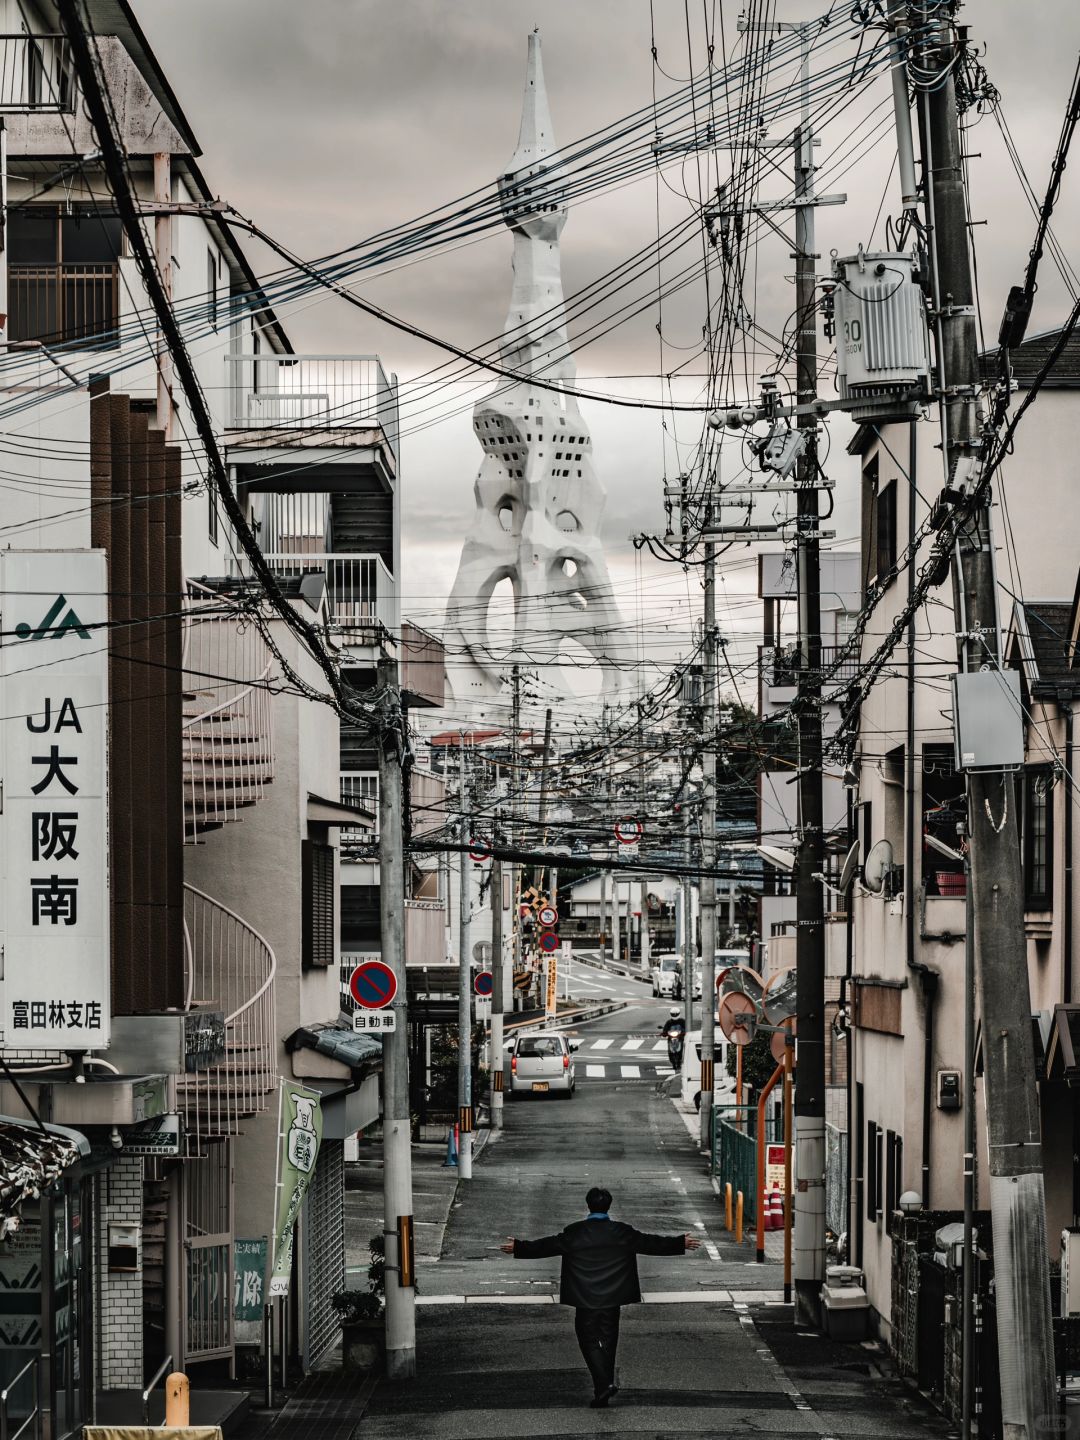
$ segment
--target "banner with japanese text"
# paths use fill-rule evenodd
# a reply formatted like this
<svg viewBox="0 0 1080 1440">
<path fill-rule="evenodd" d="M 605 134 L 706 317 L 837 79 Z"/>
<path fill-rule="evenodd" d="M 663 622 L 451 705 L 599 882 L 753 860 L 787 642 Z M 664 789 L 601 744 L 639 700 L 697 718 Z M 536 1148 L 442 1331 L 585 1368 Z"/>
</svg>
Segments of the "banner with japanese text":
<svg viewBox="0 0 1080 1440">
<path fill-rule="evenodd" d="M 295 1226 L 305 1194 L 313 1177 L 321 1142 L 323 1126 L 319 1093 L 289 1081 L 282 1081 L 280 1089 L 278 1175 L 271 1273 L 268 1294 L 270 1299 L 289 1294 Z"/>
<path fill-rule="evenodd" d="M 110 1030 L 107 781 L 108 680 L 107 575 L 103 551 L 0 552 L 0 773 L 3 783 L 3 812 L 0 821 L 0 870 L 3 876 L 3 1043 L 6 1048 L 97 1050 L 108 1046 Z"/>
</svg>

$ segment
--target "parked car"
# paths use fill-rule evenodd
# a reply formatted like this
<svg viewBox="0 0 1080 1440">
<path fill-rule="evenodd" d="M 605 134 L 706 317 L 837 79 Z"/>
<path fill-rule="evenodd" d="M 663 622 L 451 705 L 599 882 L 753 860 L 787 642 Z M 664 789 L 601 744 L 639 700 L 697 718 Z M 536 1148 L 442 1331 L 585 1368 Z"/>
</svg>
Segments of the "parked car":
<svg viewBox="0 0 1080 1440">
<path fill-rule="evenodd" d="M 651 973 L 652 993 L 654 997 L 676 997 L 678 990 L 679 973 L 677 957 L 673 954 L 663 954 L 655 957 Z"/>
<path fill-rule="evenodd" d="M 544 1095 L 558 1094 L 572 1099 L 576 1085 L 574 1053 L 578 1048 L 578 1041 L 568 1041 L 563 1033 L 542 1031 L 518 1036 L 510 1045 L 510 1074 L 507 1095 L 514 1096 L 523 1094 Z"/>
</svg>

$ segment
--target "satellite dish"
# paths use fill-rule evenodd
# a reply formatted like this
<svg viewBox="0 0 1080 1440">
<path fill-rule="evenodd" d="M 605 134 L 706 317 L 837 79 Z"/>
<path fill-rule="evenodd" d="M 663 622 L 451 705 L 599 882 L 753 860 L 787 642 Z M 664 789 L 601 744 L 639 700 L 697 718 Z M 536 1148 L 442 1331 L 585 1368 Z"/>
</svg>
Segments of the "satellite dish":
<svg viewBox="0 0 1080 1440">
<path fill-rule="evenodd" d="M 769 845 L 755 845 L 754 848 L 761 858 L 774 867 L 786 873 L 790 873 L 794 870 L 796 862 L 796 856 L 794 852 Z"/>
<path fill-rule="evenodd" d="M 839 891 L 845 895 L 849 892 L 853 883 L 858 864 L 860 849 L 860 843 L 857 839 L 847 853 L 842 869 L 838 887 Z"/>
<path fill-rule="evenodd" d="M 884 887 L 886 876 L 893 866 L 893 850 L 889 841 L 883 839 L 875 843 L 868 854 L 863 867 L 863 883 L 866 889 L 875 894 L 881 893 Z"/>
</svg>

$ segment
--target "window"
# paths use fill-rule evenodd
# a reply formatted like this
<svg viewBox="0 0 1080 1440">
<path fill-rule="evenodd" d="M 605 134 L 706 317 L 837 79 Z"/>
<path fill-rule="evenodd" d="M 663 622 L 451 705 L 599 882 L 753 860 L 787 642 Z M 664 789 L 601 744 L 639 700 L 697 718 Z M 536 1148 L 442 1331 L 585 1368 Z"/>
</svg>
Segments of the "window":
<svg viewBox="0 0 1080 1440">
<path fill-rule="evenodd" d="M 1023 780 L 1022 848 L 1025 903 L 1028 910 L 1051 910 L 1053 903 L 1053 773 L 1047 766 L 1025 770 Z"/>
<path fill-rule="evenodd" d="M 889 1130 L 886 1135 L 885 1148 L 885 1226 L 887 1234 L 892 1234 L 894 1226 L 894 1215 L 899 1206 L 899 1200 L 903 1187 L 903 1140 L 901 1136 Z"/>
<path fill-rule="evenodd" d="M 336 961 L 334 860 L 335 852 L 333 846 L 306 839 L 302 844 L 302 964 L 305 969 L 331 967 Z"/>
<path fill-rule="evenodd" d="M 112 348 L 118 345 L 118 260 L 123 252 L 123 227 L 117 216 L 80 206 L 68 213 L 50 205 L 11 209 L 9 217 L 8 251 L 9 271 L 9 338 L 14 341 L 32 340 L 81 348 Z"/>
<path fill-rule="evenodd" d="M 897 553 L 897 482 L 891 479 L 879 492 L 877 496 L 875 533 L 876 547 L 876 577 L 880 582 L 896 563 Z"/>
<path fill-rule="evenodd" d="M 923 799 L 922 812 L 923 833 L 922 850 L 923 875 L 927 895 L 962 897 L 965 892 L 963 858 L 951 858 L 926 841 L 928 835 L 955 850 L 959 848 L 961 839 L 956 826 L 966 815 L 966 788 L 964 775 L 955 769 L 954 754 L 951 746 L 924 746 L 922 768 Z"/>
<path fill-rule="evenodd" d="M 871 1221 L 877 1221 L 880 1212 L 882 1179 L 881 1174 L 882 1144 L 882 1133 L 874 1121 L 868 1121 L 866 1127 L 866 1146 L 867 1168 L 866 1191 L 866 1218 Z"/>
</svg>

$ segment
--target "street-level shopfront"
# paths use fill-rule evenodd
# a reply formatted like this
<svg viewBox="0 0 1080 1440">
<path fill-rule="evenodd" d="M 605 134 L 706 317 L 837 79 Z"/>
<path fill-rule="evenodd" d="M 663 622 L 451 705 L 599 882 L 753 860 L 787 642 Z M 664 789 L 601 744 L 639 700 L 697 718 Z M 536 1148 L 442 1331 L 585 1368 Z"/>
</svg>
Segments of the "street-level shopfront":
<svg viewBox="0 0 1080 1440">
<path fill-rule="evenodd" d="M 0 1116 L 0 1275 L 0 1391 L 6 1391 L 6 1432 L 14 1435 L 27 1420 L 26 1434 L 52 1440 L 74 1434 L 92 1415 L 94 1376 L 94 1295 L 92 1256 L 94 1178 L 88 1141 L 78 1132 L 58 1126 L 36 1126 Z"/>
</svg>

